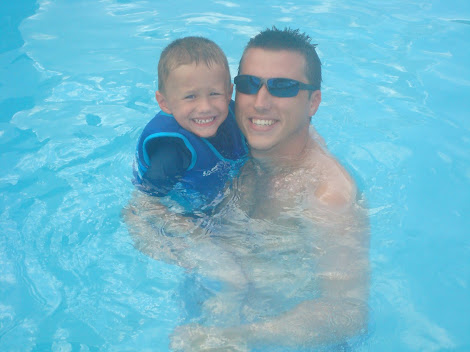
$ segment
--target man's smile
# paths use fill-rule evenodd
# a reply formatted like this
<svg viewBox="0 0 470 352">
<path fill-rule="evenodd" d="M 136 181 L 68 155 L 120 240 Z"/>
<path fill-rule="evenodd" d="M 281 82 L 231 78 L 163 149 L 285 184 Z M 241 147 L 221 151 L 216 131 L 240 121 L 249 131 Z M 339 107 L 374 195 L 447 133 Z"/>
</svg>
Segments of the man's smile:
<svg viewBox="0 0 470 352">
<path fill-rule="evenodd" d="M 270 126 L 277 122 L 276 120 L 268 119 L 251 118 L 250 120 L 252 123 L 253 124 L 257 126 Z"/>
</svg>

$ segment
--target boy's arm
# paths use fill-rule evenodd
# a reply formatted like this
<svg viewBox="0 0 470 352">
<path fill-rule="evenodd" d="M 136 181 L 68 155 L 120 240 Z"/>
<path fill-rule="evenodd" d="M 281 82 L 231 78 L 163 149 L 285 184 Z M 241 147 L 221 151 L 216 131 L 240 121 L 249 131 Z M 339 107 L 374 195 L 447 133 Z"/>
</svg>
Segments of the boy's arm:
<svg viewBox="0 0 470 352">
<path fill-rule="evenodd" d="M 178 207 L 171 209 L 171 202 L 166 195 L 170 192 L 189 166 L 191 159 L 191 155 L 184 143 L 179 138 L 167 137 L 160 137 L 149 140 L 144 148 L 148 158 L 148 168 L 141 177 L 138 191 L 134 191 L 129 203 L 122 211 L 122 215 L 137 248 L 149 256 L 171 263 L 179 263 L 182 259 L 180 252 L 188 245 L 182 235 L 191 231 L 197 224 L 193 218 L 186 217 L 178 211 Z"/>
<path fill-rule="evenodd" d="M 146 151 L 150 161 L 149 167 L 143 178 L 143 184 L 144 188 L 158 195 L 166 195 L 173 187 L 183 175 L 191 163 L 191 153 L 182 141 L 178 138 L 166 137 L 154 139 L 149 142 L 146 147 Z"/>
</svg>

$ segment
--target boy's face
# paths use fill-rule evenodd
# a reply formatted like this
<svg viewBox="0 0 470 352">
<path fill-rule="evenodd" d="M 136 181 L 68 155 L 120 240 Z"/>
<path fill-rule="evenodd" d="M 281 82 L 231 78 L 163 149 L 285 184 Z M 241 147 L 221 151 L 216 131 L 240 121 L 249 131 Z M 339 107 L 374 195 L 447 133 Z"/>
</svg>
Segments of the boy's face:
<svg viewBox="0 0 470 352">
<path fill-rule="evenodd" d="M 178 123 L 185 129 L 201 137 L 207 138 L 215 135 L 219 127 L 227 117 L 228 111 L 228 107 L 232 94 L 233 85 L 228 86 L 228 74 L 226 70 L 223 66 L 214 64 L 209 68 L 205 63 L 193 64 L 182 65 L 171 71 L 165 83 L 165 93 L 156 91 L 156 97 L 161 109 L 165 112 L 173 115 Z"/>
</svg>

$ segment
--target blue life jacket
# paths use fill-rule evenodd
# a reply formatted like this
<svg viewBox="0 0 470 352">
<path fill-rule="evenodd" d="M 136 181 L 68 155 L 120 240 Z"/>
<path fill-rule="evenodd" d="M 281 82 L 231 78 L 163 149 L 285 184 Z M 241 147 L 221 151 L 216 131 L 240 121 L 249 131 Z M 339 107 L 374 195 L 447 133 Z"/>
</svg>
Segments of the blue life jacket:
<svg viewBox="0 0 470 352">
<path fill-rule="evenodd" d="M 191 161 L 187 170 L 174 188 L 178 192 L 177 199 L 183 194 L 185 199 L 191 203 L 190 209 L 198 208 L 211 202 L 223 189 L 228 180 L 234 177 L 246 159 L 248 151 L 245 140 L 236 122 L 234 114 L 234 102 L 230 101 L 228 117 L 219 128 L 217 134 L 223 133 L 232 137 L 227 139 L 221 138 L 211 138 L 212 143 L 215 139 L 218 144 L 213 144 L 206 139 L 198 136 L 186 130 L 179 125 L 172 115 L 160 111 L 145 127 L 138 141 L 136 152 L 136 161 L 134 167 L 135 182 L 141 185 L 150 164 L 150 158 L 147 152 L 146 144 L 152 139 L 164 137 L 180 138 L 191 153 Z M 224 157 L 219 151 L 223 151 Z"/>
</svg>

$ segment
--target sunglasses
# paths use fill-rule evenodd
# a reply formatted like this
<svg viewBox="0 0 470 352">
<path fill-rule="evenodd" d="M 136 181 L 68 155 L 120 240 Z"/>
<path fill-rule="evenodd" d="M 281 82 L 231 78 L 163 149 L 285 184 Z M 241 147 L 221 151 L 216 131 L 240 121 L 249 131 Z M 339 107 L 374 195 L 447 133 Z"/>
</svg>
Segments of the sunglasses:
<svg viewBox="0 0 470 352">
<path fill-rule="evenodd" d="M 278 97 L 294 97 L 298 95 L 299 90 L 309 90 L 313 91 L 319 89 L 317 86 L 307 84 L 288 78 L 273 78 L 265 79 L 250 75 L 239 75 L 234 78 L 234 82 L 236 86 L 236 90 L 241 93 L 252 95 L 257 93 L 261 88 L 265 84 L 269 93 L 273 96 Z"/>
</svg>

